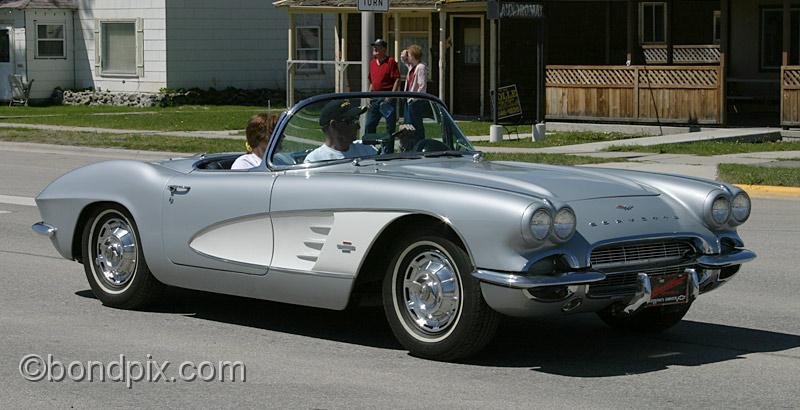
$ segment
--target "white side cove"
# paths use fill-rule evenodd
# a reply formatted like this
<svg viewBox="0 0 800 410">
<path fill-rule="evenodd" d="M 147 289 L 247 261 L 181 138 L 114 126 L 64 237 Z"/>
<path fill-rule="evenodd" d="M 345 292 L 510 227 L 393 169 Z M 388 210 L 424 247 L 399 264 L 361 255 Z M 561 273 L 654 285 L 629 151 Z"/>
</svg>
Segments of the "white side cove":
<svg viewBox="0 0 800 410">
<path fill-rule="evenodd" d="M 360 265 L 376 236 L 392 221 L 405 214 L 400 212 L 347 212 L 321 213 L 294 214 L 273 217 L 274 234 L 276 239 L 273 266 L 277 269 L 286 269 L 325 274 L 338 274 L 349 277 L 355 276 Z"/>
<path fill-rule="evenodd" d="M 196 251 L 206 255 L 230 261 L 262 266 L 266 267 L 270 265 L 272 255 L 271 251 L 273 238 L 268 228 L 270 223 L 270 218 L 267 214 L 228 221 L 205 230 L 191 240 L 189 246 Z M 253 252 L 254 247 L 265 250 L 262 252 Z"/>
</svg>

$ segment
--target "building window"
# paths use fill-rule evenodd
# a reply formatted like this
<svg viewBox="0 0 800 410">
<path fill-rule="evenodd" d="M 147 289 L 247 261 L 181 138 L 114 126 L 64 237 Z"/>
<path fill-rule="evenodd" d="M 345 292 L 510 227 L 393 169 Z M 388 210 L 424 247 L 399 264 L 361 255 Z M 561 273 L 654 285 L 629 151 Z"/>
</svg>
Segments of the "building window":
<svg viewBox="0 0 800 410">
<path fill-rule="evenodd" d="M 666 40 L 666 35 L 667 17 L 666 10 L 667 6 L 665 2 L 645 2 L 640 4 L 639 22 L 640 32 L 640 40 L 642 44 L 663 44 Z"/>
<path fill-rule="evenodd" d="M 430 29 L 430 18 L 427 16 L 401 16 L 399 21 L 400 25 L 399 38 L 399 45 L 402 50 L 413 44 L 419 45 L 423 52 L 421 57 L 422 61 L 429 62 L 430 38 L 431 38 Z M 389 49 L 387 52 L 390 56 L 395 54 L 394 50 L 395 36 L 394 27 L 395 29 L 394 20 L 395 16 L 390 16 L 388 20 L 387 29 L 387 36 L 389 44 Z M 407 69 L 404 64 L 399 64 L 401 75 L 405 76 Z"/>
<path fill-rule="evenodd" d="M 295 58 L 298 60 L 317 61 L 322 60 L 321 47 L 321 26 L 299 26 L 295 28 L 297 33 Z M 297 72 L 312 72 L 321 70 L 321 64 L 297 64 Z"/>
<path fill-rule="evenodd" d="M 65 24 L 36 24 L 37 33 L 36 52 L 36 58 L 65 58 L 66 54 L 65 49 Z"/>
<path fill-rule="evenodd" d="M 713 44 L 721 44 L 721 11 L 714 11 L 713 16 Z"/>
<path fill-rule="evenodd" d="M 95 25 L 95 66 L 100 75 L 105 76 L 138 77 L 144 76 L 142 19 L 123 20 L 96 20 Z"/>
</svg>

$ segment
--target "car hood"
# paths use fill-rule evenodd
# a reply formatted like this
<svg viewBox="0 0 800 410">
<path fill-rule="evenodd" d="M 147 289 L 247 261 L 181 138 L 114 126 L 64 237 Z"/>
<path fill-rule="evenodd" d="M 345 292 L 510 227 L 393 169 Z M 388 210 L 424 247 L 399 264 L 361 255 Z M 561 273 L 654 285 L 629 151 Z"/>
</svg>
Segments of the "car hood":
<svg viewBox="0 0 800 410">
<path fill-rule="evenodd" d="M 403 161 L 388 163 L 379 170 L 383 174 L 430 180 L 468 184 L 509 191 L 544 198 L 556 198 L 565 202 L 597 198 L 660 195 L 658 191 L 621 176 L 609 175 L 598 169 L 509 162 L 474 161 L 454 158 L 436 161 L 414 162 Z"/>
</svg>

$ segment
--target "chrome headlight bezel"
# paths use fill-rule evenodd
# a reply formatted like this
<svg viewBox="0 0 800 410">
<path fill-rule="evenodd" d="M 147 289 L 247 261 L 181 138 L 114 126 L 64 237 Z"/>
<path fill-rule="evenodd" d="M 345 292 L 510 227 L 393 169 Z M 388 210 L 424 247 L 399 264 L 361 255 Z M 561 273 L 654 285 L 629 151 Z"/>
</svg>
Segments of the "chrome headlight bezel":
<svg viewBox="0 0 800 410">
<path fill-rule="evenodd" d="M 575 233 L 577 225 L 577 220 L 574 212 L 570 207 L 566 206 L 558 210 L 553 218 L 552 229 L 554 237 L 559 241 L 568 241 Z M 568 218 L 565 220 L 558 221 L 562 218 Z"/>
<path fill-rule="evenodd" d="M 539 245 L 545 242 L 552 232 L 553 222 L 553 216 L 552 209 L 543 204 L 535 204 L 528 207 L 525 211 L 523 215 L 521 231 L 523 239 L 530 244 L 535 245 Z M 542 221 L 543 217 L 546 222 L 543 227 L 541 223 L 536 225 L 540 228 L 534 228 L 534 220 Z"/>
<path fill-rule="evenodd" d="M 731 208 L 731 223 L 735 223 L 737 225 L 744 223 L 749 219 L 752 207 L 752 203 L 748 193 L 741 191 L 734 195 L 730 202 Z M 737 202 L 742 202 L 746 206 L 737 206 Z"/>
<path fill-rule="evenodd" d="M 731 218 L 731 200 L 730 195 L 720 190 L 714 190 L 706 198 L 704 209 L 704 218 L 708 226 L 713 229 L 718 230 L 726 227 Z M 717 207 L 715 212 L 715 207 L 719 204 L 724 204 L 721 208 Z"/>
</svg>

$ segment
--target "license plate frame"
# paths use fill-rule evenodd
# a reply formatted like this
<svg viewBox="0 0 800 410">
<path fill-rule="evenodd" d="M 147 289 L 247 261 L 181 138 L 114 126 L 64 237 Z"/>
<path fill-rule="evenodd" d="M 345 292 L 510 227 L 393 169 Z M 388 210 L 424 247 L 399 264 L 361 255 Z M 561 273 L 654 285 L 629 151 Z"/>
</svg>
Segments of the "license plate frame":
<svg viewBox="0 0 800 410">
<path fill-rule="evenodd" d="M 653 307 L 684 304 L 689 302 L 689 275 L 687 272 L 675 273 L 648 276 L 651 283 L 651 295 L 650 299 L 647 303 L 647 307 Z"/>
</svg>

